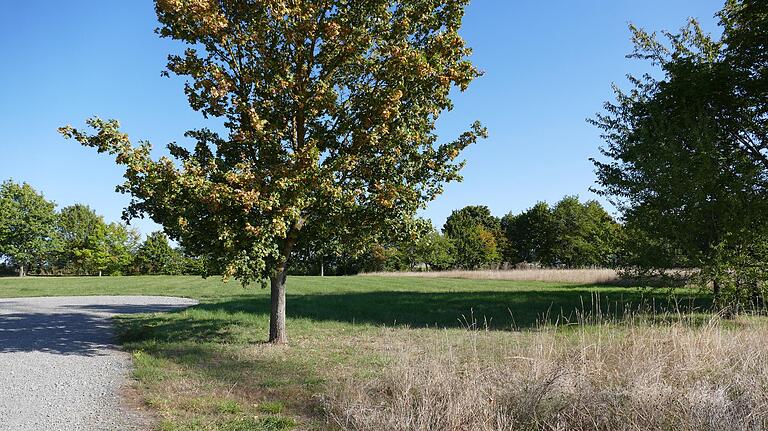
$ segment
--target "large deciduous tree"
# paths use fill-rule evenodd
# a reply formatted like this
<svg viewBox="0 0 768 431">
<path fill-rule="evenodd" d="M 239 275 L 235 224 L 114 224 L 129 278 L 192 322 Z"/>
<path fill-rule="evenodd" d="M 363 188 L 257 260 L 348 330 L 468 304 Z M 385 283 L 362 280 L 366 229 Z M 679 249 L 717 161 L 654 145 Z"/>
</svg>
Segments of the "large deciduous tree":
<svg viewBox="0 0 768 431">
<path fill-rule="evenodd" d="M 90 119 L 93 134 L 66 127 L 61 132 L 85 145 L 115 155 L 117 163 L 126 165 L 126 182 L 118 189 L 134 196 L 124 215 L 128 217 L 146 214 L 162 225 L 167 233 L 194 254 L 209 256 L 212 264 L 245 282 L 270 278 L 272 301 L 269 341 L 287 342 L 285 326 L 285 276 L 293 248 L 302 237 L 341 239 L 350 246 L 365 245 L 408 230 L 407 224 L 417 209 L 440 193 L 445 182 L 458 180 L 461 163 L 455 161 L 461 151 L 486 133 L 478 123 L 454 141 L 439 144 L 433 129 L 440 113 L 453 107 L 448 93 L 455 87 L 464 90 L 479 73 L 468 59 L 470 51 L 458 33 L 468 0 L 276 0 L 255 2 L 247 0 L 156 0 L 160 36 L 186 43 L 186 52 L 169 57 L 168 72 L 188 78 L 185 88 L 191 107 L 207 117 L 222 117 L 229 132 L 225 137 L 208 130 L 193 130 L 186 135 L 196 141 L 193 149 L 170 143 L 172 159 L 151 160 L 148 143 L 134 147 L 115 121 Z"/>
<path fill-rule="evenodd" d="M 83 204 L 74 204 L 61 209 L 58 219 L 57 228 L 62 245 L 61 259 L 63 264 L 67 266 L 69 270 L 76 274 L 81 275 L 91 274 L 94 270 L 98 271 L 96 261 L 103 260 L 105 255 L 103 246 L 106 230 L 104 219 L 88 206 Z"/>
<path fill-rule="evenodd" d="M 575 267 L 614 266 L 621 237 L 621 227 L 605 210 L 597 201 L 591 200 L 581 203 L 577 196 L 566 196 L 553 207 L 551 214 L 553 225 L 554 239 L 547 263 L 551 265 L 562 265 L 568 267 Z"/>
<path fill-rule="evenodd" d="M 48 201 L 28 184 L 18 184 L 9 180 L 0 184 L 0 255 L 10 259 L 11 263 L 18 267 L 19 275 L 23 277 L 28 267 L 33 264 L 43 264 L 50 256 L 52 249 L 56 216 L 55 211 L 55 203 Z"/>
<path fill-rule="evenodd" d="M 599 266 L 615 266 L 622 237 L 622 228 L 597 201 L 591 200 L 582 203 L 577 196 L 565 196 L 553 208 L 543 201 L 517 215 L 507 214 L 501 223 L 513 251 L 512 263 L 522 262 L 535 263 L 551 266 L 582 267 Z"/>
<path fill-rule="evenodd" d="M 499 263 L 502 259 L 502 252 L 506 244 L 506 239 L 502 233 L 500 219 L 492 215 L 488 206 L 467 206 L 461 209 L 452 211 L 443 226 L 443 233 L 452 240 L 455 247 L 455 263 L 463 268 L 475 269 L 485 265 Z"/>
<path fill-rule="evenodd" d="M 153 275 L 160 274 L 174 274 L 179 272 L 177 262 L 181 260 L 180 253 L 173 249 L 169 243 L 168 238 L 164 233 L 159 231 L 149 234 L 143 243 L 138 247 L 135 259 L 136 270 L 141 274 L 149 274 Z"/>
<path fill-rule="evenodd" d="M 721 41 L 704 33 L 694 19 L 678 33 L 663 33 L 670 43 L 661 43 L 655 35 L 632 27 L 636 50 L 633 57 L 649 60 L 661 68 L 664 77 L 658 79 L 648 76 L 631 79 L 634 87 L 630 92 L 616 91 L 616 102 L 606 103 L 606 111 L 592 122 L 602 129 L 606 144 L 602 149 L 604 159 L 595 161 L 601 192 L 609 196 L 622 211 L 629 233 L 640 240 L 629 244 L 629 254 L 641 269 L 663 269 L 672 266 L 690 267 L 696 270 L 703 285 L 711 284 L 718 296 L 722 287 L 732 287 L 730 296 L 740 303 L 745 289 L 758 295 L 768 277 L 768 256 L 765 245 L 768 234 L 768 121 L 768 71 L 768 56 L 765 49 L 768 24 L 768 6 L 764 1 L 730 0 L 720 15 L 724 31 Z"/>
<path fill-rule="evenodd" d="M 511 255 L 509 261 L 513 263 L 542 263 L 552 261 L 552 250 L 555 239 L 555 229 L 550 206 L 545 202 L 538 202 L 532 207 L 517 215 L 510 213 L 502 217 L 502 225 L 510 245 Z"/>
<path fill-rule="evenodd" d="M 138 245 L 139 235 L 135 230 L 119 223 L 105 223 L 104 219 L 88 206 L 83 204 L 75 204 L 62 208 L 59 214 L 57 226 L 58 238 L 61 243 L 61 250 L 59 254 L 59 263 L 67 267 L 72 272 L 80 275 L 109 273 L 107 274 L 120 274 L 124 272 L 133 259 L 133 253 Z"/>
</svg>

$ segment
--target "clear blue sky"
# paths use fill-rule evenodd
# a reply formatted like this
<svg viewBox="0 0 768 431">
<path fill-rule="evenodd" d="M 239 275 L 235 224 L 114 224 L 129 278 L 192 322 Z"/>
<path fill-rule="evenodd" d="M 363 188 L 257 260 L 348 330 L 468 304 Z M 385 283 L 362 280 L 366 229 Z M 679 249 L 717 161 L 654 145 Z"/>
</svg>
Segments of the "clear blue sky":
<svg viewBox="0 0 768 431">
<path fill-rule="evenodd" d="M 474 50 L 473 61 L 486 72 L 464 94 L 456 95 L 456 108 L 441 119 L 438 132 L 445 140 L 453 138 L 477 118 L 489 128 L 490 138 L 465 152 L 468 163 L 464 171 L 465 182 L 451 185 L 424 213 L 440 227 L 451 210 L 474 204 L 488 205 L 495 215 L 521 211 L 539 200 L 553 202 L 570 193 L 594 199 L 588 188 L 594 184 L 593 168 L 588 158 L 596 155 L 600 141 L 597 131 L 585 122 L 611 97 L 610 83 L 626 84 L 625 74 L 647 71 L 647 65 L 623 57 L 632 50 L 626 25 L 631 22 L 648 29 L 678 29 L 689 16 L 699 18 L 708 31 L 718 32 L 714 15 L 724 0 L 655 0 L 633 1 L 601 0 L 474 0 L 467 12 L 463 35 Z M 160 155 L 167 141 L 184 141 L 183 131 L 203 125 L 202 117 L 188 107 L 179 78 L 160 78 L 167 54 L 180 48 L 175 42 L 159 39 L 152 31 L 157 26 L 151 0 L 110 1 L 96 0 L 31 0 L 6 2 L 0 10 L 0 40 L 4 41 L 0 72 L 0 178 L 28 182 L 62 207 L 79 201 L 92 206 L 109 221 L 117 221 L 129 197 L 114 192 L 114 186 L 122 181 L 122 172 L 108 157 L 57 136 L 56 127 L 68 124 L 79 125 L 91 115 L 119 119 L 132 138 L 151 141 Z M 145 219 L 134 223 L 144 234 L 158 227 Z"/>
</svg>

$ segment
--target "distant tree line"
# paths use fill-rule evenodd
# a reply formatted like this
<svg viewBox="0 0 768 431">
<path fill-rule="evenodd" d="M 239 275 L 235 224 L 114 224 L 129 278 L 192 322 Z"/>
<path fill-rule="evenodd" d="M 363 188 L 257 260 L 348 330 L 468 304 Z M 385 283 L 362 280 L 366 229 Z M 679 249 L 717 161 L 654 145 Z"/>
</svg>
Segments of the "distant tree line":
<svg viewBox="0 0 768 431">
<path fill-rule="evenodd" d="M 296 272 L 308 274 L 351 274 L 363 271 L 393 271 L 497 268 L 530 265 L 534 266 L 571 268 L 592 267 L 616 267 L 623 263 L 624 236 L 622 226 L 595 200 L 580 202 L 576 196 L 566 196 L 552 207 L 543 201 L 518 214 L 510 213 L 500 218 L 492 215 L 488 206 L 469 206 L 453 211 L 439 232 L 426 220 L 417 220 L 414 235 L 390 244 L 378 244 L 366 250 L 347 250 L 340 246 L 330 247 L 326 244 L 321 247 L 311 244 L 302 248 Z"/>
<path fill-rule="evenodd" d="M 139 232 L 122 223 L 106 223 L 103 217 L 86 205 L 75 204 L 56 211 L 56 204 L 50 201 L 27 184 L 18 184 L 9 180 L 0 184 L 0 271 L 6 274 L 71 275 L 192 274 L 203 274 L 205 270 L 204 260 L 188 255 L 183 249 L 172 247 L 167 236 L 161 232 L 150 233 L 142 242 Z"/>
</svg>

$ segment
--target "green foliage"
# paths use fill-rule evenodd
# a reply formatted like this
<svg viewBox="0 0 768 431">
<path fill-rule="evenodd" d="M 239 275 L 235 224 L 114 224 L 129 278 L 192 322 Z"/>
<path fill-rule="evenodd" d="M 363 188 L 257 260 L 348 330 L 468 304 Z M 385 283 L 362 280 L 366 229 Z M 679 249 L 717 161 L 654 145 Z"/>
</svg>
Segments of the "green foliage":
<svg viewBox="0 0 768 431">
<path fill-rule="evenodd" d="M 500 229 L 500 220 L 492 215 L 488 206 L 467 206 L 461 209 L 452 211 L 445 223 L 443 227 L 443 233 L 452 238 L 460 236 L 464 230 L 471 227 L 478 226 L 490 232 Z"/>
<path fill-rule="evenodd" d="M 9 180 L 0 184 L 0 257 L 5 256 L 15 267 L 19 268 L 19 273 L 22 277 L 29 266 L 43 267 L 49 265 L 54 247 L 55 204 L 46 200 L 43 195 L 39 194 L 27 183 L 19 184 Z"/>
<path fill-rule="evenodd" d="M 500 220 L 492 215 L 487 206 L 468 206 L 458 210 L 453 211 L 444 224 L 443 233 L 452 240 L 455 250 L 455 264 L 463 268 L 473 269 L 501 262 L 502 252 L 506 245 L 506 239 L 502 233 Z"/>
<path fill-rule="evenodd" d="M 67 270 L 74 274 L 85 275 L 100 274 L 104 272 L 111 275 L 117 275 L 125 272 L 132 260 L 139 238 L 139 233 L 120 223 L 106 224 L 102 216 L 97 215 L 95 211 L 83 204 L 76 204 L 62 209 L 58 217 L 57 232 L 61 243 L 58 263 Z"/>
<path fill-rule="evenodd" d="M 619 256 L 621 240 L 623 233 L 622 227 L 613 219 L 597 201 L 591 200 L 581 204 L 577 196 L 566 196 L 551 209 L 547 203 L 541 202 L 518 215 L 509 214 L 503 218 L 502 223 L 512 250 L 512 263 L 524 262 L 542 264 L 546 266 L 585 267 L 599 266 L 604 267 L 614 267 Z"/>
<path fill-rule="evenodd" d="M 553 260 L 552 250 L 555 239 L 554 223 L 549 205 L 545 202 L 538 202 L 537 204 L 518 215 L 509 213 L 502 220 L 502 225 L 512 249 L 510 262 L 514 263 L 523 262 L 529 263 L 546 262 Z"/>
<path fill-rule="evenodd" d="M 458 32 L 467 0 L 444 0 L 435 2 L 378 0 L 350 3 L 345 0 L 283 2 L 274 3 L 239 0 L 202 3 L 183 0 L 157 0 L 158 34 L 189 46 L 183 55 L 171 55 L 167 71 L 189 78 L 185 88 L 191 107 L 207 116 L 223 118 L 230 134 L 226 138 L 205 129 L 187 133 L 195 142 L 193 151 L 174 144 L 168 147 L 176 163 L 168 159 L 151 160 L 148 143 L 134 147 L 115 121 L 88 120 L 97 133 L 91 135 L 66 126 L 61 133 L 86 145 L 114 155 L 118 164 L 126 166 L 126 181 L 119 189 L 134 196 L 126 215 L 149 214 L 174 239 L 194 254 L 210 256 L 214 265 L 246 282 L 281 275 L 296 243 L 305 238 L 340 242 L 358 251 L 408 233 L 408 224 L 416 210 L 439 194 L 445 182 L 458 180 L 462 163 L 455 161 L 461 151 L 486 133 L 478 123 L 454 141 L 440 144 L 433 128 L 441 112 L 451 108 L 450 91 L 454 86 L 464 90 L 479 73 L 468 60 L 470 52 Z"/>
<path fill-rule="evenodd" d="M 119 275 L 127 273 L 128 269 L 133 261 L 139 241 L 140 236 L 138 232 L 121 223 L 110 223 L 105 226 L 104 244 L 103 247 L 106 257 L 99 269 L 105 271 L 110 275 Z"/>
<path fill-rule="evenodd" d="M 483 227 L 479 225 L 472 225 L 455 233 L 456 237 L 451 238 L 456 251 L 455 256 L 455 262 L 457 266 L 467 269 L 475 269 L 495 263 L 499 262 L 501 258 L 495 236 Z"/>
<path fill-rule="evenodd" d="M 456 260 L 456 248 L 452 240 L 445 235 L 433 230 L 420 238 L 415 244 L 418 261 L 427 265 L 428 269 L 433 270 L 446 270 L 453 266 Z"/>
<path fill-rule="evenodd" d="M 203 258 L 188 256 L 183 248 L 174 248 L 170 245 L 168 237 L 162 232 L 157 231 L 148 235 L 145 240 L 137 249 L 133 262 L 134 271 L 139 274 L 160 275 L 180 275 L 184 274 L 197 275 L 206 275 L 206 264 Z"/>
<path fill-rule="evenodd" d="M 620 226 L 602 207 L 598 202 L 591 200 L 581 204 L 576 196 L 567 196 L 556 204 L 551 213 L 552 226 L 554 241 L 548 258 L 544 262 L 552 265 L 557 264 L 569 267 L 614 266 L 621 232 Z"/>
<path fill-rule="evenodd" d="M 664 32 L 668 45 L 658 41 L 655 35 L 632 27 L 636 48 L 633 57 L 649 60 L 661 68 L 663 76 L 660 80 L 649 76 L 632 79 L 633 89 L 627 93 L 616 88 L 616 101 L 605 105 L 606 112 L 597 116 L 592 122 L 602 129 L 606 144 L 601 150 L 605 160 L 595 160 L 601 192 L 610 197 L 623 212 L 628 234 L 627 249 L 628 263 L 646 271 L 658 271 L 671 267 L 695 268 L 702 286 L 730 287 L 733 292 L 726 294 L 732 298 L 745 297 L 740 293 L 762 288 L 767 260 L 762 245 L 768 229 L 768 157 L 768 109 L 766 35 L 768 20 L 765 2 L 731 0 L 720 14 L 725 33 L 720 41 L 703 32 L 694 19 L 677 34 Z"/>
</svg>

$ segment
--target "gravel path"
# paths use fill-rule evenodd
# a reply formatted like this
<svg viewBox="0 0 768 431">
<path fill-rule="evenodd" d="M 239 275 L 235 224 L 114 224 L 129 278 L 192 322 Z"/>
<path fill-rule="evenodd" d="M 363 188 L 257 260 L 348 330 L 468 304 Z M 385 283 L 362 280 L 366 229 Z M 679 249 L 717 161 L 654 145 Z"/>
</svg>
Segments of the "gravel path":
<svg viewBox="0 0 768 431">
<path fill-rule="evenodd" d="M 126 407 L 120 395 L 121 389 L 126 384 L 131 367 L 130 356 L 114 345 L 111 315 L 122 314 L 167 311 L 195 305 L 196 301 L 184 298 L 141 296 L 95 296 L 91 297 L 55 297 L 0 299 L 0 430 L 28 431 L 141 430 L 147 427 L 149 420 L 140 411 Z"/>
</svg>

